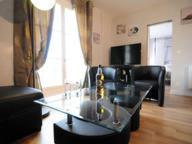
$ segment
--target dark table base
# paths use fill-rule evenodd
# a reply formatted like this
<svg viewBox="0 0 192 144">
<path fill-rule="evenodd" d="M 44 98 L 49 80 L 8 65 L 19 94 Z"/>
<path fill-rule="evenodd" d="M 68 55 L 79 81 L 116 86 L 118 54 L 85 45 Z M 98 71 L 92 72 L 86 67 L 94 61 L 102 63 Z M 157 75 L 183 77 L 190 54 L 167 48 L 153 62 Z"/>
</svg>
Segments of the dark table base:
<svg viewBox="0 0 192 144">
<path fill-rule="evenodd" d="M 131 119 L 131 131 L 135 131 L 139 129 L 140 125 L 140 106 L 133 115 Z"/>
<path fill-rule="evenodd" d="M 42 106 L 42 118 L 47 118 L 45 117 L 49 116 L 50 112 L 49 108 L 48 108 L 44 106 Z"/>
<path fill-rule="evenodd" d="M 130 137 L 130 123 L 127 125 L 121 133 L 115 132 L 111 130 L 105 128 L 91 123 L 89 122 L 83 121 L 76 118 L 73 118 L 73 123 L 71 126 L 66 123 L 66 120 L 63 120 L 54 124 L 54 138 L 55 144 L 128 144 Z"/>
</svg>

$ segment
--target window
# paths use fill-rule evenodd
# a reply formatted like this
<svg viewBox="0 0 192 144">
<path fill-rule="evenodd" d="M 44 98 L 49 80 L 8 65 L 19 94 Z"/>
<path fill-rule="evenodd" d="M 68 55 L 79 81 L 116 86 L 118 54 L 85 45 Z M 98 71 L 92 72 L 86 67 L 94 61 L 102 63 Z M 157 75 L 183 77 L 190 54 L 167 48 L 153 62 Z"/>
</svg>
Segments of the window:
<svg viewBox="0 0 192 144">
<path fill-rule="evenodd" d="M 63 86 L 65 81 L 76 82 L 81 82 L 84 77 L 86 67 L 84 63 L 84 59 L 82 53 L 80 45 L 80 42 L 78 30 L 75 12 L 73 9 L 66 8 L 61 4 L 57 3 L 55 7 L 54 20 L 53 24 L 53 28 L 48 55 L 46 62 L 43 67 L 39 70 L 40 77 L 42 85 L 43 88 L 61 86 Z"/>
</svg>

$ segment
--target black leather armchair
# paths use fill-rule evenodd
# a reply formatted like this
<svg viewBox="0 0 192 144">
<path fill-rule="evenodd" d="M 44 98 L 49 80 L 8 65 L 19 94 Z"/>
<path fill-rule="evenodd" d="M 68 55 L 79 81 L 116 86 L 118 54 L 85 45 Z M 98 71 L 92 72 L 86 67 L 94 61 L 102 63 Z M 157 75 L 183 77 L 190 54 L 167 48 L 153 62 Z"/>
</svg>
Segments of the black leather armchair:
<svg viewBox="0 0 192 144">
<path fill-rule="evenodd" d="M 131 83 L 137 85 L 141 85 L 139 86 L 150 84 L 148 85 L 152 85 L 152 89 L 149 94 L 146 98 L 153 99 L 157 100 L 159 106 L 163 106 L 164 104 L 164 96 L 165 78 L 165 67 L 161 66 L 137 66 L 132 68 L 130 74 L 131 72 Z"/>
<path fill-rule="evenodd" d="M 3 144 L 7 144 L 15 141 L 16 140 L 28 135 L 34 132 L 42 130 L 41 129 L 42 122 L 41 111 L 41 106 L 33 102 L 34 100 L 38 99 L 43 98 L 43 94 L 40 91 L 33 88 L 27 87 L 26 87 L 5 86 L 0 87 L 0 143 Z"/>
<path fill-rule="evenodd" d="M 104 80 L 105 84 L 107 82 L 117 82 L 118 80 L 118 73 L 116 68 L 108 67 L 102 67 L 102 71 L 104 75 Z M 91 67 L 89 70 L 89 87 L 95 86 L 96 84 L 96 78 L 97 68 L 99 67 Z"/>
</svg>

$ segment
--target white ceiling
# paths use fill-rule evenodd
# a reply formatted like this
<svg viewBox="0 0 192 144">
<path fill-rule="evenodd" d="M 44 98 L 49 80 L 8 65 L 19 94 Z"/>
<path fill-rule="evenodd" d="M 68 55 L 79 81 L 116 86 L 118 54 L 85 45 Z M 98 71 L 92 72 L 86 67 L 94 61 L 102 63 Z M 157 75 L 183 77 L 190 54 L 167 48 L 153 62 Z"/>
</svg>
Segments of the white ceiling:
<svg viewBox="0 0 192 144">
<path fill-rule="evenodd" d="M 95 6 L 99 8 L 101 8 L 115 15 L 126 14 L 132 13 L 144 9 L 154 6 L 159 6 L 157 5 L 163 4 L 167 2 L 169 2 L 172 0 L 92 0 Z"/>
</svg>

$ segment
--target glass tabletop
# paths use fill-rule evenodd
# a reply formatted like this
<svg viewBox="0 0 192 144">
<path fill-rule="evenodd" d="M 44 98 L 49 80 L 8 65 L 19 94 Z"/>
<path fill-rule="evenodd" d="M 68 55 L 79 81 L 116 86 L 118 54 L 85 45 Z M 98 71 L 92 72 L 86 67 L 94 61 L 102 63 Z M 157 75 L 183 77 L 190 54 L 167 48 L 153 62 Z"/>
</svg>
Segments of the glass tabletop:
<svg viewBox="0 0 192 144">
<path fill-rule="evenodd" d="M 128 123 L 130 121 L 131 117 L 140 105 L 150 89 L 150 87 L 137 87 L 133 85 L 129 85 L 118 83 L 106 83 L 104 86 L 104 96 L 99 98 L 96 95 L 96 91 L 95 87 L 83 89 L 74 90 L 70 92 L 65 92 L 65 93 L 40 99 L 34 101 L 39 104 L 40 104 L 69 115 L 78 118 L 110 129 L 119 132 L 121 132 Z"/>
</svg>

